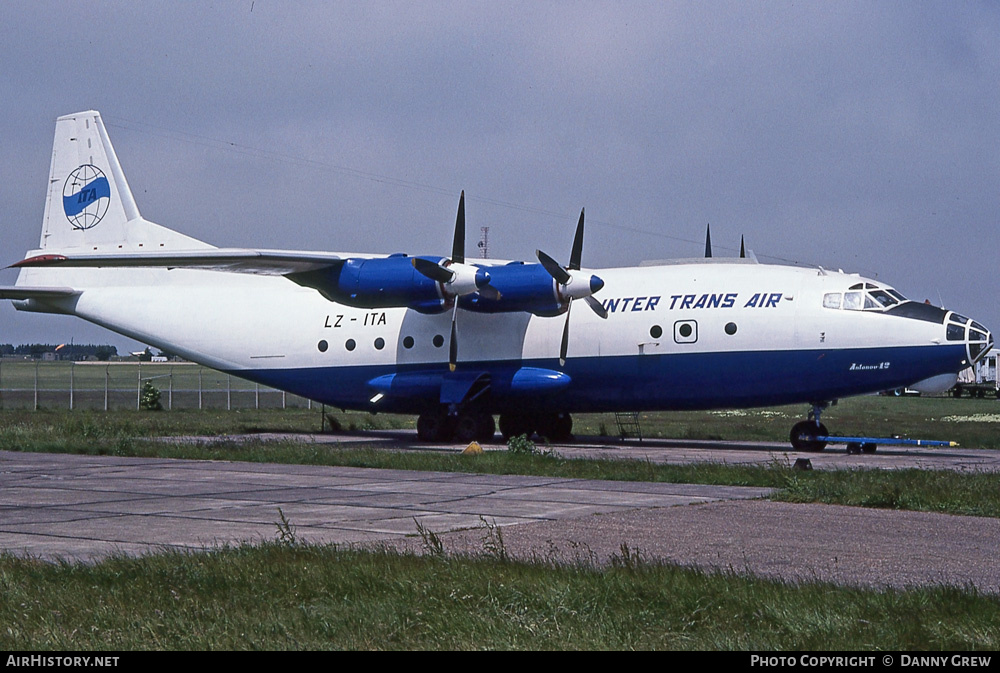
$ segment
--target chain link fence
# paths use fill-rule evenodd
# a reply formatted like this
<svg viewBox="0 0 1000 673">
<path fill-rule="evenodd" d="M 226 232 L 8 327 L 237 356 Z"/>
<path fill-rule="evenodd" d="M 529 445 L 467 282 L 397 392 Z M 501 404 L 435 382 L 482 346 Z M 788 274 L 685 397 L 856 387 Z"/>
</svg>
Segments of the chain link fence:
<svg viewBox="0 0 1000 673">
<path fill-rule="evenodd" d="M 312 401 L 192 363 L 109 362 L 57 362 L 0 360 L 0 409 L 70 409 L 115 410 L 140 408 L 143 386 L 148 382 L 160 392 L 160 403 L 164 409 L 312 408 Z"/>
</svg>

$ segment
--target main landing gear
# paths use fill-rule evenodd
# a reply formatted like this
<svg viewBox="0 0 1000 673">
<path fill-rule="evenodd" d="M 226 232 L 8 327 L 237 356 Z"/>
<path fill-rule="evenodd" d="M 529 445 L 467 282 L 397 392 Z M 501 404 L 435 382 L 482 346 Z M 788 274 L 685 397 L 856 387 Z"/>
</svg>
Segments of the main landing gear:
<svg viewBox="0 0 1000 673">
<path fill-rule="evenodd" d="M 790 434 L 790 441 L 793 448 L 797 450 L 810 451 L 822 451 L 826 446 L 827 442 L 817 438 L 829 436 L 826 426 L 820 422 L 821 413 L 830 405 L 829 401 L 828 402 L 814 403 L 806 421 L 802 421 L 794 425 Z"/>
<path fill-rule="evenodd" d="M 448 413 L 444 408 L 433 412 L 425 412 L 418 417 L 417 424 L 417 433 L 419 441 L 434 442 L 448 442 L 453 440 L 462 443 L 469 443 L 473 441 L 484 443 L 492 441 L 497 427 L 491 414 L 482 411 L 468 410 L 453 415 Z"/>
<path fill-rule="evenodd" d="M 524 435 L 530 438 L 536 433 L 542 438 L 551 442 L 560 443 L 572 441 L 572 418 L 568 413 L 528 414 L 502 414 L 500 418 L 499 429 L 505 441 L 509 441 L 510 438 Z"/>
<path fill-rule="evenodd" d="M 417 433 L 419 441 L 440 443 L 454 441 L 460 443 L 468 443 L 474 441 L 485 443 L 493 440 L 497 427 L 492 415 L 484 411 L 472 409 L 451 412 L 445 407 L 423 413 L 417 418 Z M 529 438 L 536 434 L 549 441 L 560 443 L 572 440 L 572 417 L 565 413 L 533 414 L 515 414 L 501 414 L 499 421 L 499 429 L 505 443 L 512 437 L 525 435 Z"/>
</svg>

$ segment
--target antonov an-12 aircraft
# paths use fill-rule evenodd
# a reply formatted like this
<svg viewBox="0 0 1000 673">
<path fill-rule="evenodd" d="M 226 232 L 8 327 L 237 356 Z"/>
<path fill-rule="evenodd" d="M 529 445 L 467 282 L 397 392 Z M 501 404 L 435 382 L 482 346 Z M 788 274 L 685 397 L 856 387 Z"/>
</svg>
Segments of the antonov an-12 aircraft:
<svg viewBox="0 0 1000 673">
<path fill-rule="evenodd" d="M 465 259 L 463 194 L 450 257 L 219 248 L 142 219 L 99 113 L 87 111 L 58 118 L 39 248 L 14 265 L 20 271 L 14 287 L 0 287 L 0 298 L 11 299 L 19 310 L 73 315 L 201 364 L 339 408 L 418 415 L 417 434 L 424 441 L 487 440 L 494 436 L 496 414 L 503 437 L 536 433 L 557 442 L 571 437 L 571 413 L 728 408 L 804 403 L 812 409 L 790 432 L 793 447 L 820 451 L 825 445 L 821 411 L 838 398 L 900 388 L 943 390 L 953 385 L 957 374 L 988 351 L 993 341 L 987 328 L 951 310 L 909 300 L 884 283 L 840 271 L 760 264 L 754 258 L 678 260 L 648 266 L 587 270 L 582 266 L 583 213 L 566 266 L 539 250 L 536 263 Z"/>
</svg>

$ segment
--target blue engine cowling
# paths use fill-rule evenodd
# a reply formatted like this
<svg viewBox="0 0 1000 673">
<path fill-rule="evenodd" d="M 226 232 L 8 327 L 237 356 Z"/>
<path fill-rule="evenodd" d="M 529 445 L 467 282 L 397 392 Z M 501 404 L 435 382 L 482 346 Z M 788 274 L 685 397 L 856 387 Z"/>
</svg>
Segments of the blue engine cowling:
<svg viewBox="0 0 1000 673">
<path fill-rule="evenodd" d="M 384 258 L 363 259 L 359 258 L 347 258 L 344 262 L 319 270 L 288 275 L 294 282 L 319 290 L 328 300 L 360 308 L 377 308 L 408 307 L 423 313 L 440 313 L 448 306 L 440 285 L 417 271 L 408 256 L 400 253 Z M 442 258 L 429 258 L 436 263 Z"/>
<path fill-rule="evenodd" d="M 566 305 L 558 296 L 555 282 L 550 274 L 539 264 L 526 264 L 522 262 L 514 262 L 501 266 L 489 267 L 490 285 L 501 294 L 500 300 L 488 299 L 478 294 L 468 295 L 460 299 L 460 307 L 467 310 L 484 313 L 510 312 L 523 311 L 544 316 L 557 315 L 565 310 Z"/>
</svg>

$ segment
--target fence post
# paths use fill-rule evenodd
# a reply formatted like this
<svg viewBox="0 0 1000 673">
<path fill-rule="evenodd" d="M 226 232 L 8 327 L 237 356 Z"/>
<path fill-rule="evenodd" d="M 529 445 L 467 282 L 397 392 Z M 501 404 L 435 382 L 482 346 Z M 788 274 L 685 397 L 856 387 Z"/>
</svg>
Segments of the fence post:
<svg viewBox="0 0 1000 673">
<path fill-rule="evenodd" d="M 231 411 L 231 375 L 227 374 L 227 411 Z"/>
<path fill-rule="evenodd" d="M 0 360 L 0 409 L 3 409 L 3 397 L 2 376 L 2 360 Z"/>
<path fill-rule="evenodd" d="M 69 404 L 69 408 L 71 412 L 74 408 L 74 383 L 75 361 L 71 361 L 70 376 L 70 385 Z"/>
<path fill-rule="evenodd" d="M 138 364 L 137 398 L 137 411 L 141 410 L 141 391 L 142 387 L 141 370 L 141 359 Z"/>
<path fill-rule="evenodd" d="M 35 362 L 34 373 L 34 410 L 37 411 L 39 407 L 38 402 L 38 372 L 39 362 L 36 358 Z"/>
<path fill-rule="evenodd" d="M 259 383 L 255 383 L 255 409 L 259 410 Z"/>
<path fill-rule="evenodd" d="M 171 366 L 169 370 L 168 381 L 169 379 L 168 402 L 168 411 L 172 409 L 172 403 L 173 381 L 173 366 Z"/>
<path fill-rule="evenodd" d="M 104 411 L 107 412 L 109 404 L 108 405 L 109 389 L 109 375 L 110 363 L 106 367 L 105 377 L 104 398 Z"/>
<path fill-rule="evenodd" d="M 198 370 L 199 385 L 198 394 L 198 406 L 199 410 L 203 410 L 202 389 L 202 385 L 203 367 L 200 365 L 198 365 L 199 369 Z"/>
</svg>

